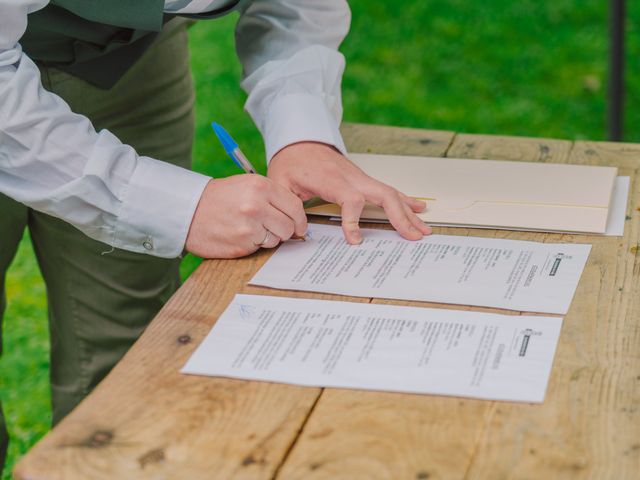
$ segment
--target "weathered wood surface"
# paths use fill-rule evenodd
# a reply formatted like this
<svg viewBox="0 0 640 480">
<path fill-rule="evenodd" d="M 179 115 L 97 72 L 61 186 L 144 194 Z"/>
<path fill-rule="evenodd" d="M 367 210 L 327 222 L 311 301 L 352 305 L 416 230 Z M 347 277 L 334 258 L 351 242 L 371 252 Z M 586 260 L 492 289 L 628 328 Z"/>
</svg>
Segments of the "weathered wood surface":
<svg viewBox="0 0 640 480">
<path fill-rule="evenodd" d="M 268 290 L 245 286 L 247 281 L 268 256 L 267 251 L 239 261 L 206 261 L 175 295 L 120 364 L 77 409 L 39 443 L 18 465 L 14 474 L 20 479 L 151 478 L 171 479 L 246 478 L 517 479 L 560 478 L 634 479 L 640 476 L 640 187 L 637 175 L 640 164 L 640 145 L 471 135 L 377 126 L 347 125 L 342 128 L 350 151 L 590 164 L 619 166 L 621 174 L 633 176 L 624 238 L 441 228 L 435 232 L 558 242 L 586 242 L 594 246 L 571 309 L 564 322 L 546 400 L 541 406 L 443 397 L 314 388 L 179 375 L 178 371 L 236 292 L 344 299 L 336 296 Z M 415 302 L 391 302 L 441 308 L 446 306 Z"/>
<path fill-rule="evenodd" d="M 406 395 L 326 389 L 323 393 L 303 432 L 294 447 L 282 470 L 281 478 L 341 478 L 384 479 L 405 478 L 409 479 L 432 478 L 452 479 L 465 477 L 492 410 L 492 402 L 433 396 Z M 465 135 L 455 138 L 450 148 L 431 156 L 474 157 L 474 147 L 490 154 L 486 157 L 502 158 L 496 150 L 508 139 L 509 158 L 526 161 L 538 161 L 541 150 L 554 159 L 568 159 L 570 142 L 536 139 L 536 146 L 532 146 L 529 139 L 499 138 L 497 147 L 491 145 L 490 137 Z M 493 236 L 504 238 L 543 240 L 545 234 L 472 229 L 436 228 L 436 233 Z M 375 303 L 386 303 L 451 308 L 470 308 L 430 303 L 374 300 Z M 368 147 L 364 135 L 359 143 L 352 140 L 351 150 L 360 151 Z M 406 153 L 401 144 L 396 147 L 395 153 Z M 482 311 L 499 312 L 488 308 L 474 308 Z"/>
<path fill-rule="evenodd" d="M 467 473 L 469 478 L 560 478 L 629 479 L 640 478 L 640 259 L 638 253 L 640 214 L 640 187 L 637 182 L 640 166 L 640 146 L 586 142 L 576 142 L 566 162 L 586 164 L 618 166 L 620 174 L 632 176 L 624 238 L 574 235 L 547 235 L 545 241 L 588 242 L 594 246 L 570 311 L 565 319 L 545 403 L 537 406 L 495 403 Z"/>
<path fill-rule="evenodd" d="M 382 154 L 391 154 L 402 153 L 406 155 L 413 155 L 443 157 L 454 138 L 454 132 L 444 131 L 438 131 L 410 128 L 360 124 L 343 124 L 341 130 L 348 150 L 352 152 L 360 152 Z"/>
<path fill-rule="evenodd" d="M 458 134 L 446 155 L 453 158 L 469 158 L 523 161 L 530 161 L 552 163 L 559 163 L 568 158 L 572 142 L 564 140 L 537 138 L 466 134 Z"/>
<path fill-rule="evenodd" d="M 260 254 L 237 261 L 205 262 L 166 305 L 133 348 L 91 395 L 36 446 L 16 467 L 15 476 L 22 479 L 120 479 L 270 478 L 286 453 L 319 394 L 319 389 L 223 379 L 204 379 L 193 376 L 180 375 L 178 371 L 235 294 L 241 291 L 256 268 L 266 260 L 267 255 Z"/>
</svg>

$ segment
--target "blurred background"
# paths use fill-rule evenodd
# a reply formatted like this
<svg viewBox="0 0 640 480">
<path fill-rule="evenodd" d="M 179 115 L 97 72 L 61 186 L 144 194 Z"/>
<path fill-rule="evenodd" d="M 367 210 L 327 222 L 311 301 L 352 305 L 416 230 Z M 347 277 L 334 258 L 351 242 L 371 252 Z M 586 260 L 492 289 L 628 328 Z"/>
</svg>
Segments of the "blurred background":
<svg viewBox="0 0 640 480">
<path fill-rule="evenodd" d="M 350 0 L 353 16 L 352 29 L 341 49 L 348 61 L 343 83 L 344 121 L 451 130 L 458 132 L 601 140 L 607 139 L 607 78 L 609 41 L 607 1 L 599 0 L 493 0 L 481 3 L 464 0 L 425 0 L 383 1 Z M 0 390 L 12 439 L 4 476 L 7 480 L 13 463 L 48 430 L 50 422 L 48 375 L 48 334 L 45 291 L 27 235 L 7 277 L 9 306 L 4 319 L 4 352 L 0 367 Z M 199 23 L 191 29 L 191 62 L 197 93 L 197 125 L 194 158 L 194 169 L 218 177 L 240 173 L 224 153 L 210 127 L 210 120 L 220 121 L 232 133 L 250 159 L 264 167 L 264 153 L 261 138 L 243 108 L 245 96 L 239 87 L 240 66 L 235 56 L 233 33 L 236 14 L 219 20 Z M 627 2 L 624 142 L 640 142 L 640 2 Z M 185 279 L 200 261 L 188 255 L 181 266 Z"/>
</svg>

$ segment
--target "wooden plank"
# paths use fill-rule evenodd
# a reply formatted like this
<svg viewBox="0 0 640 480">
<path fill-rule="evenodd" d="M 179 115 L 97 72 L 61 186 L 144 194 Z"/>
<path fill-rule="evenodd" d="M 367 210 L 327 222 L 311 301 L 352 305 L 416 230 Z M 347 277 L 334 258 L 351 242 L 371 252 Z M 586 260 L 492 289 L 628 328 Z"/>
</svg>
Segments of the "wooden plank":
<svg viewBox="0 0 640 480">
<path fill-rule="evenodd" d="M 341 131 L 345 140 L 348 151 L 369 153 L 414 155 L 440 157 L 444 156 L 454 137 L 454 132 L 447 131 L 427 130 L 411 128 L 346 123 L 341 126 Z"/>
<path fill-rule="evenodd" d="M 628 143 L 607 142 L 577 141 L 571 157 L 572 163 L 578 163 L 596 165 L 610 165 L 622 168 L 636 169 L 640 167 L 640 144 Z"/>
<path fill-rule="evenodd" d="M 306 425 L 276 478 L 335 479 L 339 478 L 358 479 L 455 479 L 464 478 L 471 463 L 480 439 L 494 412 L 493 402 L 445 397 L 327 389 L 322 394 Z M 506 238 L 544 240 L 546 234 L 539 233 L 468 229 L 436 228 L 435 233 Z M 511 142 L 519 146 L 516 159 L 534 161 L 539 160 L 539 140 L 516 139 Z M 549 141 L 548 157 L 566 161 L 570 148 L 564 141 Z M 466 307 L 416 302 L 374 300 L 374 302 L 447 308 L 470 309 Z M 465 156 L 451 150 L 459 143 L 458 134 L 446 156 Z M 363 132 L 359 146 L 368 144 Z M 395 153 L 405 153 L 399 145 Z M 478 309 L 486 311 L 498 311 L 494 309 Z M 376 130 L 376 137 L 383 135 Z"/>
<path fill-rule="evenodd" d="M 637 247 L 640 240 L 640 187 L 638 174 L 640 167 L 640 146 L 608 143 L 577 142 L 568 161 L 572 163 L 619 166 L 621 175 L 632 175 L 632 184 L 624 238 L 571 235 L 548 235 L 548 241 L 584 242 L 593 244 L 592 252 L 570 311 L 565 319 L 545 403 L 541 405 L 494 404 L 468 473 L 468 478 L 570 478 L 625 479 L 637 478 L 640 471 L 640 330 L 640 258 Z"/>
<path fill-rule="evenodd" d="M 14 472 L 16 478 L 28 480 L 53 479 L 134 479 L 183 478 L 193 479 L 226 478 L 268 479 L 272 477 L 292 443 L 320 393 L 320 389 L 226 379 L 181 375 L 179 370 L 228 304 L 236 292 L 267 293 L 265 289 L 245 286 L 250 277 L 268 257 L 269 253 L 265 251 L 240 260 L 206 261 L 171 299 L 124 358 L 87 399 L 31 450 L 19 463 Z M 299 296 L 292 292 L 267 291 L 272 295 Z M 326 295 L 304 294 L 313 298 L 332 298 Z"/>
<path fill-rule="evenodd" d="M 486 402 L 439 397 L 373 392 L 327 389 L 323 394 L 309 421 L 278 478 L 289 479 L 451 479 L 462 478 L 471 457 L 487 411 Z"/>
<path fill-rule="evenodd" d="M 567 159 L 572 145 L 572 141 L 552 139 L 471 134 L 458 134 L 447 154 L 450 158 L 469 158 L 540 162 L 557 163 Z"/>
</svg>

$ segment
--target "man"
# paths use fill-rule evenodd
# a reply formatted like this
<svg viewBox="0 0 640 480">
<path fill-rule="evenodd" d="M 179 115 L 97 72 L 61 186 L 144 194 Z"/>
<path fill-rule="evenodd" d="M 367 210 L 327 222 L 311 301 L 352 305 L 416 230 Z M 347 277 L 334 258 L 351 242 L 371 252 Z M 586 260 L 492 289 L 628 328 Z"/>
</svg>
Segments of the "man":
<svg viewBox="0 0 640 480">
<path fill-rule="evenodd" d="M 307 230 L 302 200 L 317 196 L 342 205 L 344 237 L 353 245 L 362 241 L 357 222 L 366 201 L 384 207 L 394 227 L 407 239 L 418 239 L 431 231 L 414 214 L 426 206 L 365 175 L 344 157 L 345 149 L 338 128 L 341 117 L 340 83 L 345 61 L 336 49 L 348 31 L 350 14 L 345 0 L 110 0 L 0 0 L 0 285 L 1 293 L 0 316 L 4 308 L 4 277 L 25 228 L 29 228 L 41 270 L 47 284 L 51 338 L 51 375 L 54 424 L 67 414 L 110 370 L 178 286 L 179 257 L 185 250 L 205 258 L 233 258 L 251 253 L 261 247 L 270 248 Z M 264 137 L 269 164 L 268 177 L 241 175 L 215 180 L 189 170 L 193 132 L 193 92 L 189 72 L 185 16 L 212 18 L 236 10 L 241 12 L 236 30 L 237 52 L 244 69 L 242 87 L 249 93 L 246 107 Z M 3 465 L 8 435 L 0 413 L 0 461 Z"/>
</svg>

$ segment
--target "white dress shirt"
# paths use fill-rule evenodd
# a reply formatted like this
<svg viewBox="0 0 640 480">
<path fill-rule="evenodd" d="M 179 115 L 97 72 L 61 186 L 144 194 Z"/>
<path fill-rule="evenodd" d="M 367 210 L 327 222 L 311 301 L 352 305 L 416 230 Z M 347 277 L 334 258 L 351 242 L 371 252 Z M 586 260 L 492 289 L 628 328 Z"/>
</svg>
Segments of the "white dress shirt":
<svg viewBox="0 0 640 480">
<path fill-rule="evenodd" d="M 26 29 L 29 14 L 46 6 L 49 0 L 0 0 L 0 192 L 32 208 L 65 220 L 89 236 L 114 247 L 165 257 L 175 257 L 181 254 L 195 209 L 209 177 L 151 158 L 137 155 L 133 148 L 123 144 L 109 131 L 96 132 L 88 118 L 72 112 L 64 100 L 42 88 L 38 68 L 22 51 L 19 41 Z M 240 17 L 236 29 L 237 52 L 243 67 L 242 86 L 248 94 L 246 107 L 264 138 L 268 160 L 284 146 L 303 140 L 324 142 L 345 151 L 338 127 L 342 116 L 340 88 L 345 58 L 336 50 L 349 29 L 350 15 L 346 0 L 256 0 L 239 2 Z M 194 6 L 206 4 L 208 9 L 223 7 L 229 0 L 193 0 Z M 180 13 L 194 13 L 184 0 L 180 0 Z M 171 4 L 176 0 L 168 0 L 167 11 L 171 11 Z"/>
</svg>

